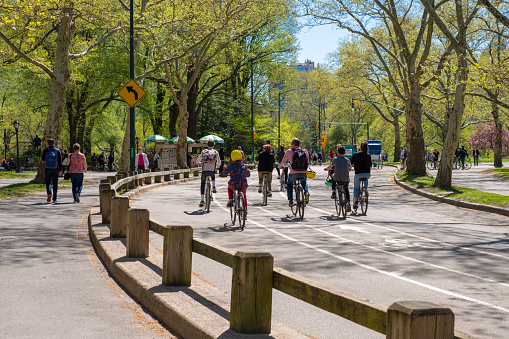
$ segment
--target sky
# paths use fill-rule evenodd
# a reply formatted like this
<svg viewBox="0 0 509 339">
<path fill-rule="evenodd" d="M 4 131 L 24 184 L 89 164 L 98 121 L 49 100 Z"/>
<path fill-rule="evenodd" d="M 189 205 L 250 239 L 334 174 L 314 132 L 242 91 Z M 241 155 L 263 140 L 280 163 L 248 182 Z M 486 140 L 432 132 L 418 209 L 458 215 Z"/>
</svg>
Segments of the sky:
<svg viewBox="0 0 509 339">
<path fill-rule="evenodd" d="M 344 30 L 339 30 L 334 27 L 334 25 L 325 25 L 321 26 L 318 26 L 311 28 L 304 27 L 297 36 L 299 40 L 301 49 L 298 56 L 298 62 L 304 62 L 307 58 L 315 62 L 315 67 L 318 63 L 322 63 L 326 62 L 326 54 L 335 51 L 338 46 L 338 39 L 345 36 L 348 33 Z"/>
</svg>

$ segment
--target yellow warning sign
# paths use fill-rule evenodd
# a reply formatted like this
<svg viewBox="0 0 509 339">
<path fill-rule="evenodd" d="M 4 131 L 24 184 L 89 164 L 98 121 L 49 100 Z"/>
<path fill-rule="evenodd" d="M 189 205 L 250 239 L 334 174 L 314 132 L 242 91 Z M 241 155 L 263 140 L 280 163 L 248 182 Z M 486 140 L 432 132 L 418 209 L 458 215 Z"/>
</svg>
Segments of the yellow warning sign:
<svg viewBox="0 0 509 339">
<path fill-rule="evenodd" d="M 118 94 L 130 107 L 134 107 L 138 102 L 146 93 L 135 81 L 131 79 L 118 93 Z"/>
</svg>

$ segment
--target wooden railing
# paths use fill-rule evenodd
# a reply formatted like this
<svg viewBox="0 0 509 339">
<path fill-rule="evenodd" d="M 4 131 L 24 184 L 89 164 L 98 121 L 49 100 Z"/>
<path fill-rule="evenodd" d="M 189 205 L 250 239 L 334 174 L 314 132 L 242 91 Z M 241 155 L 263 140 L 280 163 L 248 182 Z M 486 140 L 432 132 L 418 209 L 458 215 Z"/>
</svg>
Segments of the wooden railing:
<svg viewBox="0 0 509 339">
<path fill-rule="evenodd" d="M 451 309 L 425 302 L 406 301 L 393 303 L 388 309 L 371 301 L 337 291 L 279 268 L 273 268 L 273 256 L 268 253 L 250 253 L 238 252 L 234 253 L 193 237 L 193 229 L 189 226 L 165 226 L 149 219 L 149 210 L 129 208 L 129 197 L 118 195 L 119 190 L 127 195 L 134 194 L 144 185 L 162 184 L 166 182 L 199 175 L 199 169 L 184 169 L 180 170 L 151 172 L 137 175 L 119 174 L 101 182 L 100 189 L 100 201 L 103 223 L 110 223 L 110 237 L 126 237 L 126 257 L 147 257 L 149 248 L 149 230 L 164 237 L 163 264 L 162 281 L 164 285 L 177 286 L 191 286 L 192 251 L 233 269 L 232 280 L 230 322 L 231 328 L 240 333 L 271 333 L 272 288 L 276 289 L 289 295 L 377 332 L 381 333 L 392 339 L 421 339 L 448 338 L 465 339 L 474 337 L 454 330 L 454 315 Z"/>
</svg>

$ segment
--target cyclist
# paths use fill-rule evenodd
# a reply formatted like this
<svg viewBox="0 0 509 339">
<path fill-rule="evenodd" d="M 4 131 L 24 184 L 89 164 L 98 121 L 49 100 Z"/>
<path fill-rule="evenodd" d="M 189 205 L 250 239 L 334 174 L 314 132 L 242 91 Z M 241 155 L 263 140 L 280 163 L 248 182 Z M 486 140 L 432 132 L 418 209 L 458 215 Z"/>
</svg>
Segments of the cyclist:
<svg viewBox="0 0 509 339">
<path fill-rule="evenodd" d="M 313 149 L 312 154 L 313 165 L 314 164 L 316 164 L 317 160 L 317 154 Z"/>
<path fill-rule="evenodd" d="M 250 172 L 245 165 L 242 160 L 242 153 L 238 150 L 233 150 L 231 153 L 231 159 L 233 162 L 228 165 L 224 172 L 219 174 L 220 177 L 227 177 L 229 174 L 231 178 L 228 183 L 228 194 L 229 200 L 226 207 L 232 207 L 234 203 L 233 196 L 234 198 L 234 190 L 237 189 L 243 193 L 245 202 L 246 214 L 247 216 L 247 199 L 246 190 L 248 186 L 247 177 L 250 177 Z"/>
<path fill-rule="evenodd" d="M 277 163 L 277 171 L 278 175 L 277 179 L 280 179 L 281 171 L 280 173 L 281 161 L 283 158 L 285 153 L 283 144 L 282 146 L 281 144 L 279 147 L 279 150 L 276 157 Z M 286 174 L 287 176 L 287 171 Z"/>
<path fill-rule="evenodd" d="M 274 155 L 271 151 L 271 145 L 266 143 L 263 147 L 263 152 L 259 153 L 257 157 L 258 165 L 258 170 L 259 182 L 258 193 L 262 193 L 263 176 L 267 174 L 268 188 L 268 196 L 271 197 L 272 195 L 271 190 L 272 174 L 274 166 L 275 160 Z"/>
<path fill-rule="evenodd" d="M 309 203 L 309 194 L 307 180 L 306 182 L 307 176 L 306 175 L 309 164 L 309 153 L 304 149 L 300 148 L 300 141 L 297 137 L 291 141 L 291 148 L 287 150 L 281 162 L 282 166 L 285 166 L 287 160 L 291 161 L 290 162 L 290 172 L 287 183 L 287 194 L 289 203 L 289 207 L 293 207 L 293 190 L 292 186 L 295 180 L 300 180 L 305 192 L 305 200 L 306 204 Z"/>
<path fill-rule="evenodd" d="M 460 150 L 459 148 L 459 161 L 461 162 L 462 168 L 463 169 L 465 169 L 465 159 L 468 155 L 468 153 L 465 149 L 463 145 Z"/>
<path fill-rule="evenodd" d="M 323 163 L 322 162 L 322 158 L 323 156 L 321 151 L 318 151 L 317 154 L 317 156 L 319 164 Z"/>
<path fill-rule="evenodd" d="M 335 169 L 333 175 L 331 175 L 332 181 L 332 192 L 331 199 L 336 199 L 336 182 L 344 182 L 343 186 L 346 194 L 347 208 L 347 212 L 351 212 L 350 200 L 349 187 L 349 172 L 352 168 L 351 164 L 349 159 L 344 156 L 346 152 L 345 147 L 340 145 L 337 150 L 338 157 L 333 158 L 332 163 L 323 170 L 327 170 Z"/>
<path fill-rule="evenodd" d="M 352 155 L 351 163 L 354 167 L 355 171 L 354 182 L 354 204 L 353 208 L 357 210 L 358 204 L 358 200 L 360 184 L 360 178 L 364 178 L 369 179 L 371 176 L 370 170 L 371 172 L 372 163 L 371 156 L 368 151 L 368 144 L 366 141 L 361 143 L 361 150 Z M 366 180 L 363 186 L 368 187 L 368 181 Z"/>
<path fill-rule="evenodd" d="M 221 162 L 219 154 L 213 147 L 215 146 L 215 142 L 212 140 L 208 140 L 207 143 L 208 148 L 202 151 L 200 155 L 197 160 L 198 166 L 202 165 L 201 182 L 200 188 L 201 198 L 200 202 L 199 207 L 203 207 L 205 203 L 204 201 L 205 185 L 207 176 L 211 176 L 212 179 L 213 193 L 217 193 L 215 185 L 215 173 L 216 167 L 221 167 Z"/>
<path fill-rule="evenodd" d="M 332 149 L 329 154 L 329 157 L 332 164 L 332 161 L 334 157 L 334 152 Z"/>
</svg>

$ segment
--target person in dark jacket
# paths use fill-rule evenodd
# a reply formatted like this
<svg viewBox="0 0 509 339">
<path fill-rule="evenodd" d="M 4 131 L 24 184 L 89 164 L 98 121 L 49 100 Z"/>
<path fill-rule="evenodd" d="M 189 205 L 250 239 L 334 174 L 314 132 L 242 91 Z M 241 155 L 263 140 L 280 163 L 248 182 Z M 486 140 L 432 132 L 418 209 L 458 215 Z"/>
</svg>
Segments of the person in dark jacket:
<svg viewBox="0 0 509 339">
<path fill-rule="evenodd" d="M 222 173 L 224 169 L 225 157 L 225 152 L 223 147 L 221 147 L 218 153 L 219 153 L 220 161 L 221 159 L 221 164 L 219 168 L 219 173 Z"/>
<path fill-rule="evenodd" d="M 478 166 L 478 162 L 480 154 L 479 150 L 476 148 L 475 148 L 472 153 L 474 161 L 474 165 L 477 166 Z"/>
<path fill-rule="evenodd" d="M 277 167 L 278 179 L 280 179 L 281 171 L 280 173 L 281 161 L 285 154 L 285 150 L 283 145 L 280 145 L 279 148 L 276 159 L 278 164 Z M 288 175 L 288 171 L 286 167 L 284 170 L 285 179 L 285 183 L 286 183 L 286 179 Z"/>
<path fill-rule="evenodd" d="M 275 159 L 274 155 L 271 151 L 271 145 L 266 143 L 263 147 L 263 151 L 258 156 L 258 165 L 259 185 L 258 192 L 261 193 L 262 189 L 263 179 L 264 175 L 267 175 L 268 187 L 268 196 L 270 197 L 272 196 L 271 189 L 272 172 L 274 167 Z"/>
<path fill-rule="evenodd" d="M 45 180 L 47 192 L 47 202 L 49 203 L 53 198 L 53 203 L 57 203 L 58 179 L 63 173 L 62 158 L 62 154 L 60 149 L 56 148 L 54 139 L 47 139 L 48 147 L 44 149 L 42 154 L 41 159 L 45 164 Z"/>
<path fill-rule="evenodd" d="M 362 142 L 360 151 L 353 154 L 351 161 L 352 167 L 353 165 L 355 170 L 354 183 L 354 192 L 353 190 L 354 198 L 354 203 L 353 208 L 356 210 L 358 206 L 358 200 L 360 184 L 360 178 L 364 178 L 368 179 L 371 177 L 371 173 L 370 173 L 372 165 L 371 155 L 369 153 L 368 146 L 368 142 Z M 366 188 L 368 185 L 368 180 L 363 183 Z"/>
</svg>

